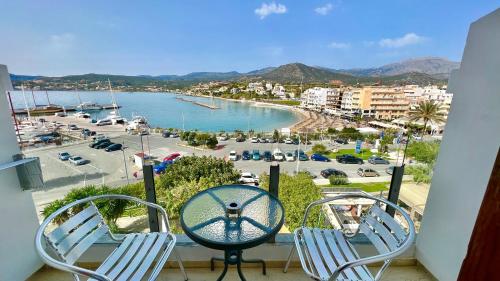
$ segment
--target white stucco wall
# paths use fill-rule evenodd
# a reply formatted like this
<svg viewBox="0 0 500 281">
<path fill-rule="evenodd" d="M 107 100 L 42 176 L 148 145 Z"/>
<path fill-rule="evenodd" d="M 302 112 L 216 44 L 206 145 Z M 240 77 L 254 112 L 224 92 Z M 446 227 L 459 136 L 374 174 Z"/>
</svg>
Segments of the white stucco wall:
<svg viewBox="0 0 500 281">
<path fill-rule="evenodd" d="M 38 226 L 38 222 L 32 197 L 30 191 L 22 191 L 20 187 L 15 168 L 0 171 L 0 280 L 6 280 L 11 281 L 24 280 L 40 267 L 42 264 L 34 249 L 34 236 Z M 0 164 L 7 163 L 12 161 L 12 156 L 19 153 L 12 119 L 5 91 L 11 87 L 6 65 L 0 65 Z"/>
<path fill-rule="evenodd" d="M 449 91 L 455 93 L 434 173 L 423 220 L 417 240 L 416 251 L 418 260 L 439 280 L 456 280 L 463 260 L 467 251 L 468 244 L 490 175 L 500 142 L 500 10 L 499 9 L 473 23 L 470 28 L 460 68 L 450 80 Z"/>
</svg>

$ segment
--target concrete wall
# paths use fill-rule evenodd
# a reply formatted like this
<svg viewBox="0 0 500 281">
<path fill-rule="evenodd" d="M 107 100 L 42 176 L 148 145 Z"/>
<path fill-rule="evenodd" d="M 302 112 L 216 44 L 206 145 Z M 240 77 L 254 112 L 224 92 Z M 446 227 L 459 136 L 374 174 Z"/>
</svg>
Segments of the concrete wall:
<svg viewBox="0 0 500 281">
<path fill-rule="evenodd" d="M 471 24 L 460 69 L 450 81 L 449 91 L 455 93 L 439 154 L 417 243 L 417 258 L 438 280 L 456 280 L 463 260 L 465 256 L 470 238 L 500 143 L 500 76 L 498 70 L 500 66 L 500 8 L 492 13 Z"/>
<path fill-rule="evenodd" d="M 24 280 L 39 268 L 42 264 L 34 249 L 34 236 L 38 226 L 38 222 L 32 197 L 30 191 L 22 191 L 20 187 L 15 168 L 0 171 L 0 280 L 16 281 L 17 280 Z M 5 65 L 0 65 L 0 164 L 8 163 L 12 161 L 12 155 L 19 153 L 12 118 L 10 114 L 9 106 L 5 91 L 11 89 L 10 79 Z"/>
</svg>

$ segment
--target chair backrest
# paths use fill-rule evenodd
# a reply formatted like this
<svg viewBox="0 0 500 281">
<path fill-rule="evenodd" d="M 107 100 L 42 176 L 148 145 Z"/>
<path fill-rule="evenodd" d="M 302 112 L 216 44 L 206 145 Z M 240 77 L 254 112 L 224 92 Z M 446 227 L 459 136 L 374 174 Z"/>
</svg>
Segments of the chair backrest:
<svg viewBox="0 0 500 281">
<path fill-rule="evenodd" d="M 388 253 L 397 250 L 406 239 L 409 234 L 403 228 L 400 223 L 379 207 L 379 204 L 373 204 L 367 213 L 361 218 L 361 222 L 359 228 L 371 242 L 380 254 Z"/>
<path fill-rule="evenodd" d="M 109 229 L 97 208 L 91 201 L 89 206 L 78 213 L 72 216 L 54 230 L 44 236 L 49 245 L 53 248 L 62 260 L 69 264 L 74 264 L 82 254 L 100 238 L 105 234 L 109 233 Z"/>
</svg>

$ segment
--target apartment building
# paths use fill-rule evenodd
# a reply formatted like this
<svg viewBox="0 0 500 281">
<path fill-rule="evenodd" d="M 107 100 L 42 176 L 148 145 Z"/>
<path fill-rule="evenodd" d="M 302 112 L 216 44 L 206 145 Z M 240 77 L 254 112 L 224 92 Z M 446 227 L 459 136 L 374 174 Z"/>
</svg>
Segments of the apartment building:
<svg viewBox="0 0 500 281">
<path fill-rule="evenodd" d="M 317 111 L 325 111 L 331 113 L 340 110 L 341 106 L 342 96 L 337 89 L 327 88 L 316 87 L 305 90 L 302 94 L 301 97 L 301 107 Z"/>
<path fill-rule="evenodd" d="M 368 96 L 369 96 L 371 109 L 374 111 L 374 115 L 376 119 L 383 120 L 391 120 L 402 117 L 407 116 L 410 108 L 410 104 L 404 93 L 402 88 L 374 87 L 366 87 L 362 89 L 366 91 Z"/>
<path fill-rule="evenodd" d="M 347 88 L 343 90 L 341 101 L 341 106 L 340 106 L 342 113 L 349 115 L 359 115 L 365 117 L 374 117 L 374 112 L 371 107 L 371 103 L 370 99 L 371 95 L 371 91 L 365 88 Z"/>
<path fill-rule="evenodd" d="M 408 85 L 403 88 L 403 91 L 410 104 L 410 110 L 413 110 L 417 108 L 419 103 L 426 101 L 432 101 L 440 104 L 443 116 L 447 117 L 450 110 L 451 102 L 453 98 L 453 93 L 446 93 L 446 88 L 439 88 L 438 86 L 434 85 L 423 87 L 416 85 Z"/>
</svg>

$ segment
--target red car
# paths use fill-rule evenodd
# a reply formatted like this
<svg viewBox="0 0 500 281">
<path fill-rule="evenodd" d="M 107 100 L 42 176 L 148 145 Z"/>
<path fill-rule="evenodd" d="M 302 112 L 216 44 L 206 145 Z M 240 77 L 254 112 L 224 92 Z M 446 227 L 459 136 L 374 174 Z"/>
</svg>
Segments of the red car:
<svg viewBox="0 0 500 281">
<path fill-rule="evenodd" d="M 163 159 L 163 162 L 168 161 L 173 161 L 177 158 L 181 156 L 181 154 L 179 153 L 173 153 L 169 155 Z"/>
</svg>

